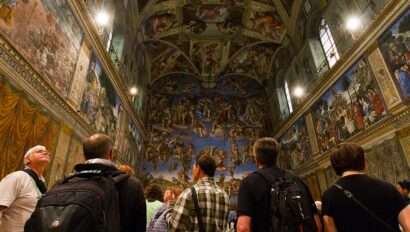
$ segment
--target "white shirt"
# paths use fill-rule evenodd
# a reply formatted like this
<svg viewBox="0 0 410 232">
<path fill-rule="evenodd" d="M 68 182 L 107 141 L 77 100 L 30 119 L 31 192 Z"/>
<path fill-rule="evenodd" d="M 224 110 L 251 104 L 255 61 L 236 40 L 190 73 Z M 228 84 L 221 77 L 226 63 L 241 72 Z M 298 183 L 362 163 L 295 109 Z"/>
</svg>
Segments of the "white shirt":
<svg viewBox="0 0 410 232">
<path fill-rule="evenodd" d="M 27 220 L 31 215 L 34 210 L 41 193 L 38 189 L 33 179 L 26 173 L 22 171 L 16 171 L 6 176 L 0 183 L 0 205 L 7 206 L 7 208 L 3 210 L 0 219 L 0 232 L 22 232 L 24 229 L 24 225 Z"/>
</svg>

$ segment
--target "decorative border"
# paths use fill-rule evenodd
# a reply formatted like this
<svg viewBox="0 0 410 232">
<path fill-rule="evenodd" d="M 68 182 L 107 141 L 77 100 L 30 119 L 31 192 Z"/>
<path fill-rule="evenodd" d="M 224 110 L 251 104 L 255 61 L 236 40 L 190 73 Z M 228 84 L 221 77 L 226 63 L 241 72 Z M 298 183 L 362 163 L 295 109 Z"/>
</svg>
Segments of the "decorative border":
<svg viewBox="0 0 410 232">
<path fill-rule="evenodd" d="M 406 137 L 408 138 L 400 139 L 399 140 L 400 144 L 403 150 L 405 157 L 406 160 L 408 165 L 410 166 L 410 154 L 409 154 L 405 151 L 410 151 L 410 137 Z"/>
<path fill-rule="evenodd" d="M 310 113 L 305 116 L 305 120 L 307 128 L 308 135 L 311 148 L 312 156 L 315 156 L 319 154 L 320 152 L 317 139 L 316 136 L 313 120 L 312 113 Z"/>
<path fill-rule="evenodd" d="M 389 110 L 391 110 L 396 106 L 402 102 L 400 96 L 396 87 L 393 81 L 393 79 L 387 66 L 383 59 L 379 48 L 377 46 L 367 57 L 368 62 L 370 66 L 373 71 L 374 76 L 380 88 L 386 104 Z"/>
</svg>

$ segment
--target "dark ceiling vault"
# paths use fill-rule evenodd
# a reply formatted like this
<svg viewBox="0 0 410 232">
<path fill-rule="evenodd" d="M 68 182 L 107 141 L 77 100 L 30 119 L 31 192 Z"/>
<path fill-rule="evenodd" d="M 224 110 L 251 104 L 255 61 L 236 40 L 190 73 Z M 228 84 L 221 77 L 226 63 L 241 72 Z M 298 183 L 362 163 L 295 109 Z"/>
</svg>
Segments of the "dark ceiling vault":
<svg viewBox="0 0 410 232">
<path fill-rule="evenodd" d="M 142 28 L 144 40 L 143 44 L 149 61 L 149 76 L 150 82 L 173 73 L 187 73 L 193 75 L 200 80 L 208 83 L 213 82 L 225 75 L 238 75 L 251 77 L 261 82 L 267 79 L 277 49 L 288 42 L 286 25 L 290 24 L 289 19 L 290 11 L 294 10 L 292 5 L 301 5 L 298 1 L 242 0 L 202 1 L 198 0 L 190 1 L 174 1 L 151 1 L 144 4 L 137 27 Z"/>
</svg>

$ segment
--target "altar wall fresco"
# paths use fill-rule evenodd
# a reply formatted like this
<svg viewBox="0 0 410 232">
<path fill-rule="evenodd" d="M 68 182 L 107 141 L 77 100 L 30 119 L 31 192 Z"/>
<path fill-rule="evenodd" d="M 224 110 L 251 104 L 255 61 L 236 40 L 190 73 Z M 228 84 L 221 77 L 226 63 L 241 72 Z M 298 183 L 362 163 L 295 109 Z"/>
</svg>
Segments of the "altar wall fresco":
<svg viewBox="0 0 410 232">
<path fill-rule="evenodd" d="M 197 156 L 201 154 L 207 154 L 213 157 L 217 164 L 216 181 L 227 188 L 233 185 L 237 188 L 237 184 L 243 175 L 256 169 L 252 156 L 252 145 L 257 138 L 270 134 L 270 128 L 266 103 L 266 94 L 262 86 L 254 79 L 238 76 L 224 77 L 217 81 L 216 88 L 208 89 L 201 87 L 201 83 L 191 76 L 179 74 L 157 80 L 151 87 L 149 95 L 149 107 L 147 120 L 148 132 L 144 166 L 149 173 L 160 182 L 164 181 L 170 184 L 178 184 L 187 185 L 191 180 L 191 169 Z"/>
</svg>

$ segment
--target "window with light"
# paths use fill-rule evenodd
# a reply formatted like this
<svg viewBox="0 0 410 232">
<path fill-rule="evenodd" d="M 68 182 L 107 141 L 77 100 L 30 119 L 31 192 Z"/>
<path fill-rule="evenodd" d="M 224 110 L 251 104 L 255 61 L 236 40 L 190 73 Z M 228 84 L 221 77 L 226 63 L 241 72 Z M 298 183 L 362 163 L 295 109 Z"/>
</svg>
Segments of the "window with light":
<svg viewBox="0 0 410 232">
<path fill-rule="evenodd" d="M 330 31 L 329 27 L 324 18 L 322 18 L 320 25 L 320 39 L 324 52 L 325 52 L 327 61 L 328 61 L 329 67 L 332 67 L 337 61 L 340 57 L 333 38 Z"/>
<path fill-rule="evenodd" d="M 289 109 L 289 113 L 292 113 L 293 111 L 292 103 L 291 101 L 291 97 L 288 84 L 287 81 L 284 82 L 286 97 Z"/>
</svg>

